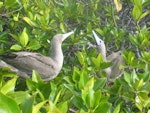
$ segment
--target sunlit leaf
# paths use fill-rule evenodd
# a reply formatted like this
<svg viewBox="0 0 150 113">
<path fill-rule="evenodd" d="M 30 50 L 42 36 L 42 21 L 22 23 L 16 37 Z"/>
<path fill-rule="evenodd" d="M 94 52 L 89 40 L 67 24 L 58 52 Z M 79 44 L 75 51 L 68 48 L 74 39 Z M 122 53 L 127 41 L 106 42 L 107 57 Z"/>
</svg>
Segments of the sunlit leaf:
<svg viewBox="0 0 150 113">
<path fill-rule="evenodd" d="M 17 2 L 17 0 L 6 0 L 5 5 L 6 3 L 6 8 L 9 8 L 14 6 Z"/>
<path fill-rule="evenodd" d="M 32 50 L 39 50 L 37 49 L 41 48 L 41 43 L 40 45 L 39 41 L 35 40 L 32 40 L 32 42 L 31 40 L 27 46 L 27 49 Z"/>
<path fill-rule="evenodd" d="M 0 2 L 0 8 L 3 6 L 3 2 Z"/>
<path fill-rule="evenodd" d="M 24 47 L 28 44 L 29 39 L 28 35 L 26 31 L 26 29 L 25 27 L 19 38 L 20 40 L 21 45 Z"/>
<path fill-rule="evenodd" d="M 20 44 L 14 44 L 16 45 L 12 45 L 10 49 L 13 50 L 18 51 L 22 50 L 22 46 L 18 45 Z"/>
<path fill-rule="evenodd" d="M 106 102 L 104 103 L 99 104 L 99 105 L 96 109 L 94 113 L 108 113 L 111 105 L 109 105 L 111 104 Z"/>
<path fill-rule="evenodd" d="M 15 88 L 17 77 L 14 77 L 14 78 L 6 82 L 5 85 L 0 88 L 0 92 L 4 94 L 6 94 L 10 92 L 13 92 Z"/>
<path fill-rule="evenodd" d="M 26 99 L 24 103 L 21 104 L 22 113 L 32 113 L 33 109 L 34 99 L 34 97 L 29 97 L 31 98 Z"/>
<path fill-rule="evenodd" d="M 149 14 L 150 14 L 150 11 L 145 11 L 147 12 L 142 13 L 140 17 L 139 16 L 139 21 L 143 18 Z"/>
<path fill-rule="evenodd" d="M 42 80 L 39 74 L 36 70 L 33 70 L 32 73 L 32 81 L 36 82 L 39 83 L 37 82 L 42 82 Z"/>
<path fill-rule="evenodd" d="M 8 95 L 14 99 L 17 103 L 18 105 L 24 102 L 29 98 L 31 97 L 30 94 L 24 91 L 16 91 L 18 92 L 14 92 L 9 94 Z"/>
<path fill-rule="evenodd" d="M 125 81 L 129 84 L 131 84 L 131 75 L 129 73 L 125 72 L 124 73 L 124 77 Z"/>
<path fill-rule="evenodd" d="M 0 94 L 0 112 L 3 113 L 20 113 L 20 111 L 19 107 L 15 101 L 11 98 L 1 93 Z M 29 113 L 29 112 L 28 111 L 28 113 Z"/>
<path fill-rule="evenodd" d="M 47 101 L 43 101 L 39 103 L 33 107 L 33 109 L 32 113 L 38 113 L 38 112 L 40 109 Z"/>
<path fill-rule="evenodd" d="M 137 5 L 134 5 L 134 7 L 132 11 L 132 15 L 135 20 L 138 21 L 139 21 L 139 19 L 142 14 L 142 8 Z"/>
<path fill-rule="evenodd" d="M 63 112 L 61 113 L 67 113 L 68 109 L 68 102 L 66 101 L 64 102 L 63 102 L 57 105 L 57 108 L 61 111 Z"/>
<path fill-rule="evenodd" d="M 60 22 L 60 27 L 63 33 L 66 33 L 66 29 L 65 24 L 61 23 Z"/>
<path fill-rule="evenodd" d="M 114 113 L 120 113 L 120 104 L 118 104 L 115 108 L 113 112 Z"/>
</svg>

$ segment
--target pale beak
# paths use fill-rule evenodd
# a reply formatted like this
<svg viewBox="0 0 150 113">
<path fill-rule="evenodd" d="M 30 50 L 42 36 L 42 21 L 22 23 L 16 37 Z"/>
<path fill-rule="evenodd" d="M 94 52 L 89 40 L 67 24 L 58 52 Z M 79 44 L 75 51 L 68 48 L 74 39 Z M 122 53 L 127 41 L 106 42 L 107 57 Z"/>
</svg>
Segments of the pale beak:
<svg viewBox="0 0 150 113">
<path fill-rule="evenodd" d="M 62 41 L 63 41 L 68 37 L 74 33 L 72 30 L 71 32 L 64 34 L 62 34 Z"/>
<path fill-rule="evenodd" d="M 102 40 L 101 40 L 95 32 L 96 31 L 92 30 L 94 37 L 98 46 L 99 45 L 104 41 Z"/>
</svg>

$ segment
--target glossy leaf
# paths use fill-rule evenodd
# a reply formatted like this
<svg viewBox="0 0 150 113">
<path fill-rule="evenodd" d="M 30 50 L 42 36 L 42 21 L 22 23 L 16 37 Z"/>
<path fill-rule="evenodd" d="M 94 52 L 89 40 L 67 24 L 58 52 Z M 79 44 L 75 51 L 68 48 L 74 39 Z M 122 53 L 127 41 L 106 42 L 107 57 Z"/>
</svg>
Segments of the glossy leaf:
<svg viewBox="0 0 150 113">
<path fill-rule="evenodd" d="M 41 48 L 41 43 L 40 45 L 39 41 L 35 40 L 32 40 L 32 42 L 31 40 L 27 46 L 27 49 L 32 50 L 39 50 L 37 49 Z"/>
<path fill-rule="evenodd" d="M 0 2 L 0 8 L 3 6 L 3 2 Z"/>
<path fill-rule="evenodd" d="M 0 92 L 4 94 L 6 94 L 10 92 L 13 92 L 15 88 L 17 77 L 14 77 L 14 78 L 8 81 L 0 88 Z"/>
<path fill-rule="evenodd" d="M 113 113 L 120 113 L 120 104 L 118 104 L 114 110 Z"/>
<path fill-rule="evenodd" d="M 100 112 L 104 113 L 108 113 L 109 109 L 111 105 L 108 103 L 101 103 L 96 109 L 94 113 L 100 113 Z"/>
<path fill-rule="evenodd" d="M 14 99 L 17 103 L 18 105 L 23 103 L 32 96 L 27 92 L 21 91 L 16 91 L 18 92 L 14 92 L 9 94 L 8 95 Z"/>
<path fill-rule="evenodd" d="M 33 107 L 33 109 L 32 113 L 38 113 L 38 112 L 40 109 L 47 101 L 43 101 L 39 103 Z"/>
<path fill-rule="evenodd" d="M 6 8 L 9 8 L 14 6 L 17 2 L 17 0 L 6 0 Z"/>
<path fill-rule="evenodd" d="M 134 7 L 132 13 L 133 18 L 137 21 L 139 21 L 139 19 L 142 14 L 142 8 L 137 5 L 134 5 Z"/>
<path fill-rule="evenodd" d="M 20 38 L 20 42 L 23 47 L 25 47 L 28 43 L 29 39 L 28 35 L 26 31 L 26 28 L 24 28 L 24 29 L 19 38 Z"/>
<path fill-rule="evenodd" d="M 33 70 L 32 73 L 32 81 L 36 82 L 39 83 L 37 82 L 42 82 L 42 80 L 39 74 L 36 70 Z"/>
<path fill-rule="evenodd" d="M 68 109 L 68 102 L 66 101 L 61 103 L 56 107 L 63 113 L 67 113 Z"/>
<path fill-rule="evenodd" d="M 15 101 L 11 98 L 1 93 L 0 94 L 0 112 L 3 113 L 15 113 L 13 112 L 18 113 L 20 113 L 20 111 L 19 107 Z M 29 113 L 29 112 L 28 111 L 28 113 Z"/>
<path fill-rule="evenodd" d="M 18 51 L 22 50 L 22 46 L 21 46 L 17 44 L 13 45 L 12 45 L 10 49 L 13 50 Z"/>
<path fill-rule="evenodd" d="M 34 97 L 29 97 L 31 98 L 26 99 L 24 103 L 21 104 L 22 113 L 32 113 L 33 109 L 32 110 L 34 102 Z"/>
</svg>

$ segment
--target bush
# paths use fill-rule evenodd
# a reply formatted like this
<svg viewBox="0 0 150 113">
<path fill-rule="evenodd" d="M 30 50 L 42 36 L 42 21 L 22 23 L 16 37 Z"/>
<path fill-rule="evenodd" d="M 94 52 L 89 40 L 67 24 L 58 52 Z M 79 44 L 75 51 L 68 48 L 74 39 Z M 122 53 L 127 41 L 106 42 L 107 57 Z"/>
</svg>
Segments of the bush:
<svg viewBox="0 0 150 113">
<path fill-rule="evenodd" d="M 5 54 L 6 52 L 19 51 L 34 51 L 42 54 L 48 56 L 50 55 L 49 49 L 50 45 L 48 42 L 55 34 L 68 32 L 73 30 L 75 31 L 74 35 L 67 39 L 63 44 L 64 56 L 64 64 L 61 73 L 54 80 L 47 82 L 42 81 L 39 74 L 34 69 L 33 71 L 31 79 L 22 79 L 13 73 L 8 72 L 9 68 L 0 68 L 0 112 L 19 113 L 72 113 L 70 112 L 82 113 L 149 113 L 150 103 L 150 52 L 149 54 L 150 47 L 149 12 L 150 4 L 149 0 L 141 1 L 143 0 L 115 0 L 111 2 L 107 0 L 61 0 L 13 0 L 2 0 L 0 3 L 0 54 Z M 103 61 L 101 55 L 97 55 L 96 49 L 93 46 L 94 41 L 93 39 L 92 30 L 94 30 L 100 35 L 101 35 L 107 46 L 107 54 L 111 54 L 112 51 L 123 49 L 122 57 L 123 56 L 125 63 L 119 67 L 125 70 L 123 76 L 114 81 L 113 85 L 108 85 L 106 77 L 102 70 L 112 65 Z M 104 75 L 100 77 L 95 75 Z"/>
</svg>

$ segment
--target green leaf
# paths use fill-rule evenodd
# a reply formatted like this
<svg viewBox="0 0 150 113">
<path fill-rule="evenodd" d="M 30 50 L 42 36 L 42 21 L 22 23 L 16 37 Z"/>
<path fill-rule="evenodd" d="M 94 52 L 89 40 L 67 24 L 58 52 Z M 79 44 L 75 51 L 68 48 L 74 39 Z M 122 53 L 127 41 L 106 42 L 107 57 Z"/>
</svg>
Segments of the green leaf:
<svg viewBox="0 0 150 113">
<path fill-rule="evenodd" d="M 66 29 L 65 24 L 61 23 L 60 22 L 60 27 L 63 33 L 66 33 Z"/>
<path fill-rule="evenodd" d="M 68 102 L 66 101 L 64 102 L 63 102 L 57 105 L 57 108 L 61 111 L 63 112 L 61 113 L 67 113 L 68 109 Z"/>
<path fill-rule="evenodd" d="M 139 21 L 143 18 L 149 14 L 150 14 L 150 11 L 147 11 L 143 13 L 142 14 L 139 18 L 138 21 Z"/>
<path fill-rule="evenodd" d="M 39 74 L 36 70 L 33 70 L 32 73 L 32 81 L 37 82 L 35 83 L 42 82 L 42 80 Z"/>
<path fill-rule="evenodd" d="M 54 104 L 57 104 L 58 101 L 60 96 L 61 96 L 61 94 L 62 90 L 60 90 L 57 94 L 54 101 Z"/>
<path fill-rule="evenodd" d="M 101 97 L 102 97 L 102 94 L 100 90 L 97 90 L 94 94 L 94 108 L 95 108 L 99 105 Z"/>
<path fill-rule="evenodd" d="M 90 22 L 89 22 L 87 26 L 87 32 L 91 32 L 92 30 L 92 26 Z"/>
<path fill-rule="evenodd" d="M 103 89 L 106 84 L 107 78 L 99 78 L 101 79 L 97 79 L 94 83 L 94 89 L 95 91 L 101 89 Z"/>
<path fill-rule="evenodd" d="M 26 28 L 24 28 L 24 29 L 20 36 L 19 35 L 20 42 L 23 47 L 26 47 L 27 43 L 28 45 L 29 38 L 27 33 L 26 32 Z"/>
<path fill-rule="evenodd" d="M 130 85 L 131 85 L 131 76 L 126 72 L 124 72 L 124 78 L 126 82 Z"/>
<path fill-rule="evenodd" d="M 26 82 L 28 89 L 35 91 L 38 86 L 37 87 L 37 83 L 28 78 L 27 77 Z"/>
<path fill-rule="evenodd" d="M 14 21 L 18 21 L 19 19 L 19 12 L 18 14 L 13 16 Z"/>
<path fill-rule="evenodd" d="M 32 42 L 31 40 L 27 46 L 27 49 L 32 50 L 39 50 L 37 49 L 41 48 L 41 46 L 39 42 L 39 41 L 36 40 L 32 40 Z"/>
<path fill-rule="evenodd" d="M 118 104 L 115 108 L 113 112 L 114 113 L 120 113 L 120 104 Z"/>
<path fill-rule="evenodd" d="M 131 80 L 134 84 L 137 78 L 138 80 L 138 77 L 135 70 L 133 70 L 131 74 Z"/>
<path fill-rule="evenodd" d="M 3 2 L 0 2 L 0 8 L 3 6 Z"/>
<path fill-rule="evenodd" d="M 6 8 L 9 8 L 14 6 L 17 2 L 17 0 L 6 0 L 5 5 L 6 3 Z"/>
<path fill-rule="evenodd" d="M 5 85 L 0 88 L 0 92 L 4 94 L 6 94 L 10 92 L 13 92 L 15 88 L 17 77 L 14 77 L 14 78 L 6 82 Z"/>
<path fill-rule="evenodd" d="M 111 105 L 108 103 L 107 102 L 103 103 L 99 104 L 99 105 L 96 109 L 94 113 L 108 113 Z"/>
<path fill-rule="evenodd" d="M 36 23 L 32 22 L 30 18 L 26 17 L 23 17 L 23 20 L 29 24 L 29 25 L 33 27 L 34 26 L 35 27 L 39 27 Z"/>
<path fill-rule="evenodd" d="M 19 42 L 19 37 L 13 34 L 9 33 L 9 35 L 13 37 L 15 40 Z"/>
<path fill-rule="evenodd" d="M 87 91 L 88 90 L 93 88 L 94 86 L 94 77 L 93 77 L 85 84 L 87 85 L 85 85 L 83 90 Z"/>
<path fill-rule="evenodd" d="M 74 82 L 78 82 L 80 78 L 80 72 L 78 68 L 76 67 L 75 66 L 73 70 L 73 74 L 72 78 Z"/>
<path fill-rule="evenodd" d="M 21 104 L 22 113 L 32 113 L 34 101 L 34 97 L 29 97 L 31 98 L 26 99 L 24 103 Z"/>
<path fill-rule="evenodd" d="M 81 65 L 84 65 L 85 61 L 85 58 L 82 52 L 77 52 L 77 56 L 79 61 Z"/>
<path fill-rule="evenodd" d="M 0 94 L 0 112 L 3 113 L 18 113 L 22 112 L 19 110 L 19 106 L 17 104 L 13 99 L 1 93 Z M 29 113 L 29 112 L 28 111 L 28 113 Z"/>
<path fill-rule="evenodd" d="M 17 103 L 18 105 L 24 102 L 29 98 L 31 97 L 30 94 L 24 91 L 16 91 L 18 92 L 14 92 L 10 94 L 7 94 L 14 99 Z"/>
<path fill-rule="evenodd" d="M 88 74 L 86 70 L 82 70 L 81 75 L 80 73 L 80 78 L 78 83 L 79 89 L 82 89 L 84 87 L 88 80 Z"/>
<path fill-rule="evenodd" d="M 18 45 L 20 44 L 14 44 L 16 45 L 12 45 L 10 49 L 12 50 L 19 51 L 23 49 L 22 46 Z"/>
<path fill-rule="evenodd" d="M 92 57 L 91 59 L 94 64 L 98 70 L 99 69 L 100 69 L 101 64 L 103 61 L 102 55 L 100 54 L 96 57 L 98 58 Z"/>
<path fill-rule="evenodd" d="M 139 82 L 138 80 L 138 85 L 136 86 L 136 90 L 139 90 L 144 86 L 144 82 L 142 78 Z"/>
<path fill-rule="evenodd" d="M 79 109 L 84 108 L 84 104 L 82 103 L 84 103 L 81 97 L 79 96 L 73 96 L 72 101 L 75 106 Z"/>
<path fill-rule="evenodd" d="M 137 5 L 134 5 L 134 7 L 132 11 L 132 15 L 135 20 L 138 21 L 139 21 L 139 19 L 142 14 L 142 8 Z"/>
<path fill-rule="evenodd" d="M 56 84 L 55 84 L 51 82 L 50 85 L 51 83 L 51 92 L 49 96 L 49 100 L 54 103 L 55 101 L 56 103 L 58 98 L 55 98 L 58 97 L 60 95 L 60 91 L 58 95 L 57 97 L 57 95 L 58 91 L 57 90 Z"/>
<path fill-rule="evenodd" d="M 142 6 L 142 1 L 144 0 L 133 0 L 134 4 L 135 5 L 143 7 Z"/>
<path fill-rule="evenodd" d="M 68 84 L 64 84 L 64 86 L 68 89 L 75 95 L 79 95 L 81 93 L 77 91 L 76 91 L 74 87 L 72 85 Z"/>
<path fill-rule="evenodd" d="M 43 101 L 39 103 L 33 107 L 33 109 L 32 113 L 38 113 L 38 112 L 40 109 L 47 101 Z"/>
</svg>

